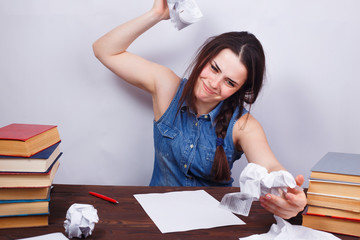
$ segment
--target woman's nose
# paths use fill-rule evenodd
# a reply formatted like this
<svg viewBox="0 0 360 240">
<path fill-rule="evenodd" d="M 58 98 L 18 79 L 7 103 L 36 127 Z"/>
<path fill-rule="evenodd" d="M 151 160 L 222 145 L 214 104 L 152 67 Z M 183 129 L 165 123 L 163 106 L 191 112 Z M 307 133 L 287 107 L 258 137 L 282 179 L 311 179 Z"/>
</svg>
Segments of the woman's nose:
<svg viewBox="0 0 360 240">
<path fill-rule="evenodd" d="M 221 81 L 221 76 L 217 75 L 218 76 L 214 76 L 211 81 L 210 84 L 213 89 L 217 89 L 218 88 Z"/>
</svg>

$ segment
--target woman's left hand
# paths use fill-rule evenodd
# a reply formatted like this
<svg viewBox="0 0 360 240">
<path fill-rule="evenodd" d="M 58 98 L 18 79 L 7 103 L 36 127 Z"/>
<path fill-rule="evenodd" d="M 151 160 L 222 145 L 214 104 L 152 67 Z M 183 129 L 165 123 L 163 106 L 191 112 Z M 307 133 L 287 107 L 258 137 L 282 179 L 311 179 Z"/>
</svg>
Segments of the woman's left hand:
<svg viewBox="0 0 360 240">
<path fill-rule="evenodd" d="M 282 197 L 271 194 L 266 194 L 265 196 L 261 196 L 260 199 L 261 206 L 268 210 L 270 212 L 284 219 L 288 219 L 297 215 L 301 211 L 303 210 L 307 203 L 306 196 L 303 190 L 296 188 L 288 188 L 288 192 Z M 304 181 L 304 177 L 302 175 L 298 175 L 295 179 L 298 186 L 302 185 Z"/>
</svg>

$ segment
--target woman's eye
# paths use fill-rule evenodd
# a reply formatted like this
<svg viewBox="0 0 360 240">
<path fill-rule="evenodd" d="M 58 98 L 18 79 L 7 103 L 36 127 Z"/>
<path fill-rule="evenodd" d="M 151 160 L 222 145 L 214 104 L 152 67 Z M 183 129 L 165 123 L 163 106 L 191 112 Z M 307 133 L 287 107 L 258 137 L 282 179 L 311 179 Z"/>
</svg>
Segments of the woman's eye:
<svg viewBox="0 0 360 240">
<path fill-rule="evenodd" d="M 227 79 L 225 80 L 228 85 L 232 87 L 234 87 L 235 86 L 233 82 L 231 80 Z"/>
<path fill-rule="evenodd" d="M 218 70 L 215 66 L 211 64 L 211 68 L 214 72 L 218 72 Z"/>
</svg>

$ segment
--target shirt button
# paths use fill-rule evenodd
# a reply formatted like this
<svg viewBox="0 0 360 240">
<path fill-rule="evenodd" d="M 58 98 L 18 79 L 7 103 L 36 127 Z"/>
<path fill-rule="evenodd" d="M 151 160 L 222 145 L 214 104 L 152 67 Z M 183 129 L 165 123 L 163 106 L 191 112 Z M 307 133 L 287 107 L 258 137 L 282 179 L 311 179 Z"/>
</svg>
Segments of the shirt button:
<svg viewBox="0 0 360 240">
<path fill-rule="evenodd" d="M 184 164 L 184 168 L 187 168 L 187 166 L 188 165 Z"/>
<path fill-rule="evenodd" d="M 208 115 L 205 115 L 204 118 L 207 119 L 208 117 Z"/>
<path fill-rule="evenodd" d="M 198 126 L 198 122 L 197 123 L 196 121 L 195 126 Z"/>
<path fill-rule="evenodd" d="M 195 146 L 192 144 L 191 143 L 190 148 L 193 148 Z"/>
</svg>

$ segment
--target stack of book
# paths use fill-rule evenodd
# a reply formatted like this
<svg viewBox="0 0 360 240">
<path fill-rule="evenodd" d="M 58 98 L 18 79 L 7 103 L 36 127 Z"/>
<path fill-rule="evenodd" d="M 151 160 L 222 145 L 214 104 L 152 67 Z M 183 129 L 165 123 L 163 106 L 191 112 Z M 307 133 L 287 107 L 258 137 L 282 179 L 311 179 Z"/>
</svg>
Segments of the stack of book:
<svg viewBox="0 0 360 240">
<path fill-rule="evenodd" d="M 59 159 L 62 154 L 59 148 L 60 142 L 60 138 L 57 126 L 51 125 L 25 124 L 11 124 L 4 127 L 0 128 L 0 228 L 8 228 L 44 226 L 48 225 L 50 194 L 51 186 L 56 172 L 59 166 Z"/>
<path fill-rule="evenodd" d="M 360 154 L 356 154 L 329 152 L 311 169 L 311 172 L 307 194 L 308 205 L 303 214 L 303 225 L 309 227 L 320 230 L 337 233 L 356 236 L 360 237 Z"/>
</svg>

